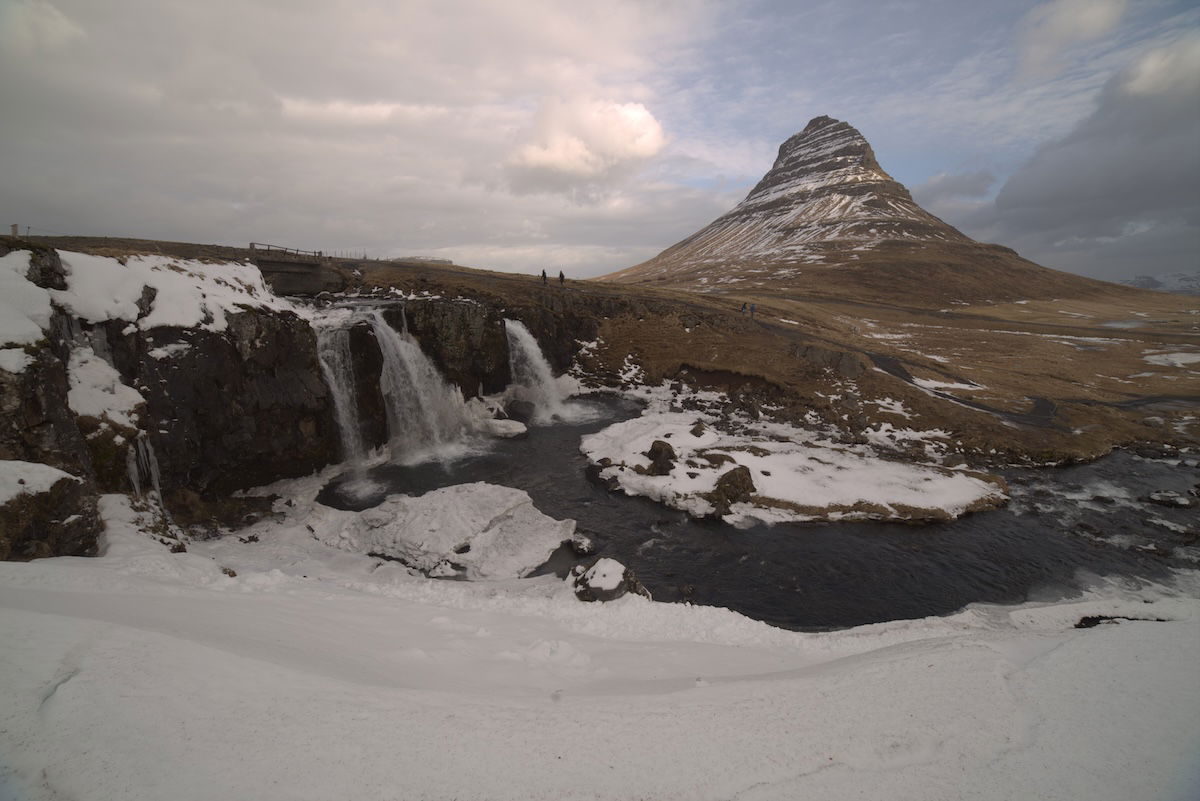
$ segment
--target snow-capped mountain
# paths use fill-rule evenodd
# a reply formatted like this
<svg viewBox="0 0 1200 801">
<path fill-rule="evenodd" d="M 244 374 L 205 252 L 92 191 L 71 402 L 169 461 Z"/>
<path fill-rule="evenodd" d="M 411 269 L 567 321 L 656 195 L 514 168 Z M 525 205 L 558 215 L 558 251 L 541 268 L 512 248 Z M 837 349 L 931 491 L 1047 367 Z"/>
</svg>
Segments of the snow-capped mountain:
<svg viewBox="0 0 1200 801">
<path fill-rule="evenodd" d="M 1191 272 L 1182 272 L 1152 276 L 1141 276 L 1121 281 L 1122 284 L 1144 289 L 1180 294 L 1200 295 L 1200 272 L 1195 271 Z"/>
<path fill-rule="evenodd" d="M 1085 280 L 1034 265 L 1007 248 L 976 242 L 919 206 L 904 186 L 892 178 L 879 164 L 869 143 L 857 129 L 845 122 L 821 115 L 783 143 L 772 167 L 740 204 L 696 233 L 644 263 L 606 276 L 604 280 L 634 283 L 654 283 L 703 292 L 752 292 L 758 289 L 828 289 L 833 284 L 868 287 L 873 294 L 942 291 L 953 297 L 997 297 L 1013 292 L 1027 296 L 1043 291 L 1061 293 L 1066 285 Z"/>
</svg>

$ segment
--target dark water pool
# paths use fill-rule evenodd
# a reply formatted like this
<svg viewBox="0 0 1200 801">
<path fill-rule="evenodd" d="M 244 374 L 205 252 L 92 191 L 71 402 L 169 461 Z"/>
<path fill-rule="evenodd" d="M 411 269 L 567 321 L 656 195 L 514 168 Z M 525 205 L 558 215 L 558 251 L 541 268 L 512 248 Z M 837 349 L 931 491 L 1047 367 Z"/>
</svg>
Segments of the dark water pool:
<svg viewBox="0 0 1200 801">
<path fill-rule="evenodd" d="M 807 630 L 832 628 L 949 613 L 971 602 L 1009 603 L 1070 593 L 1095 574 L 1153 580 L 1165 577 L 1172 568 L 1194 568 L 1200 551 L 1194 544 L 1196 510 L 1174 510 L 1136 500 L 1157 489 L 1185 491 L 1200 479 L 1194 460 L 1180 465 L 1118 453 L 1092 464 L 1054 470 L 1008 471 L 1015 500 L 1005 509 L 972 515 L 950 523 L 923 525 L 875 523 L 795 524 L 738 529 L 718 522 L 696 520 L 649 500 L 612 493 L 586 477 L 580 437 L 640 411 L 630 402 L 605 397 L 588 399 L 602 410 L 603 418 L 586 424 L 531 428 L 528 438 L 496 442 L 489 452 L 446 464 L 384 465 L 369 471 L 380 490 L 358 498 L 343 490 L 348 477 L 337 478 L 322 491 L 321 502 L 343 509 L 368 509 L 391 493 L 419 494 L 451 484 L 482 481 L 524 489 L 541 511 L 556 518 L 573 518 L 604 554 L 629 565 L 658 600 L 723 606 L 781 627 Z"/>
</svg>

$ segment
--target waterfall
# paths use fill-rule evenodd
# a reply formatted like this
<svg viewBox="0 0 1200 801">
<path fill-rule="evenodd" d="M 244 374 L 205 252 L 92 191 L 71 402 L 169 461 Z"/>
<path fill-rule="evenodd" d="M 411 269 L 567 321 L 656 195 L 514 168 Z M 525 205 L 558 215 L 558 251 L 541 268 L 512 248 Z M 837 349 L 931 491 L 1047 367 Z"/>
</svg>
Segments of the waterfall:
<svg viewBox="0 0 1200 801">
<path fill-rule="evenodd" d="M 364 462 L 366 450 L 362 437 L 356 398 L 352 358 L 350 348 L 350 328 L 321 329 L 318 335 L 318 357 L 322 373 L 331 392 L 335 417 L 340 436 L 344 460 L 355 466 Z"/>
<path fill-rule="evenodd" d="M 383 357 L 383 365 L 380 386 L 387 407 L 389 438 L 393 455 L 429 452 L 462 440 L 470 426 L 466 406 L 459 389 L 446 381 L 410 334 L 397 332 L 386 321 L 380 311 L 373 311 L 369 318 Z"/>
<path fill-rule="evenodd" d="M 505 319 L 505 328 L 508 344 L 513 383 L 517 397 L 530 402 L 535 406 L 534 422 L 549 423 L 555 418 L 562 419 L 566 417 L 565 397 L 555 382 L 551 369 L 536 340 L 524 324 L 517 320 Z"/>
</svg>

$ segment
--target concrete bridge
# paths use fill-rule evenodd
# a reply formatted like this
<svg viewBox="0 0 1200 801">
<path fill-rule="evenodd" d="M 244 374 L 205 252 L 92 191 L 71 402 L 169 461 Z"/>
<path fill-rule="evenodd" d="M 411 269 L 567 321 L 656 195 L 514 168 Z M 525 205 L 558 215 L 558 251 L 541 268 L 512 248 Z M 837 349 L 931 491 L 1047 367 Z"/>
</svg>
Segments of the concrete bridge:
<svg viewBox="0 0 1200 801">
<path fill-rule="evenodd" d="M 325 257 L 322 251 L 312 251 L 260 243 L 250 242 L 251 259 L 260 270 L 271 289 L 278 295 L 315 295 L 324 291 L 334 292 L 343 290 L 346 285 L 345 279 Z"/>
</svg>

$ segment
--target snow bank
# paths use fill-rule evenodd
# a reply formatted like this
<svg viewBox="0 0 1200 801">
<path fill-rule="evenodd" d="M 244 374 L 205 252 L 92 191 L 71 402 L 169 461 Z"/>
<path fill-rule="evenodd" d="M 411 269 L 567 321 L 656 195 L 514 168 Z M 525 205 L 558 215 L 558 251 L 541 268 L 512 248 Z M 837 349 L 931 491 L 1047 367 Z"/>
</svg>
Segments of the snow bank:
<svg viewBox="0 0 1200 801">
<path fill-rule="evenodd" d="M 126 498 L 106 496 L 100 505 L 107 526 L 104 556 L 0 564 L 0 794 L 32 801 L 66 797 L 124 801 L 250 797 L 259 799 L 399 797 L 496 799 L 791 798 L 985 799 L 1087 798 L 1093 801 L 1195 798 L 1200 707 L 1193 670 L 1200 655 L 1200 603 L 1194 578 L 1183 575 L 1171 586 L 1133 588 L 1116 582 L 1070 601 L 1013 607 L 977 606 L 952 616 L 817 634 L 784 632 L 721 609 L 654 603 L 632 595 L 607 604 L 580 604 L 562 581 L 448 582 L 417 578 L 390 562 L 328 548 L 306 531 L 304 520 L 331 526 L 306 497 L 292 497 L 283 520 L 262 522 L 238 536 L 189 545 L 189 552 L 173 554 L 146 532 Z M 1137 618 L 1079 630 L 1081 617 Z"/>
<path fill-rule="evenodd" d="M 574 520 L 557 521 L 538 511 L 525 491 L 481 482 L 442 488 L 418 497 L 391 496 L 380 505 L 353 515 L 342 525 L 319 535 L 323 542 L 347 550 L 397 558 L 405 564 L 434 575 L 460 575 L 469 579 L 518 577 L 545 563 L 553 551 L 574 533 Z"/>
<path fill-rule="evenodd" d="M 0 505 L 5 504 L 19 495 L 24 494 L 34 495 L 46 492 L 55 484 L 65 478 L 80 482 L 80 479 L 65 472 L 45 464 L 16 460 L 0 460 Z"/>
<path fill-rule="evenodd" d="M 18 345 L 35 343 L 42 338 L 51 318 L 50 296 L 47 291 L 27 280 L 31 253 L 26 250 L 17 250 L 0 257 L 0 345 L 14 344 Z"/>
<path fill-rule="evenodd" d="M 932 517 L 956 517 L 970 510 L 1000 503 L 1007 497 L 1000 486 L 979 476 L 934 465 L 919 465 L 882 458 L 871 447 L 840 445 L 797 427 L 773 423 L 739 423 L 740 433 L 732 434 L 717 429 L 717 418 L 707 413 L 663 411 L 660 403 L 638 418 L 620 422 L 582 439 L 581 449 L 591 462 L 602 465 L 600 477 L 615 480 L 626 494 L 645 496 L 700 517 L 717 511 L 711 497 L 720 476 L 739 465 L 748 468 L 755 490 L 749 502 L 735 503 L 724 519 L 735 524 L 836 519 L 910 519 Z M 677 457 L 666 475 L 652 475 L 651 460 L 646 455 L 655 439 L 669 443 Z M 878 443 L 927 439 L 929 433 L 899 431 L 890 426 L 873 432 Z"/>
<path fill-rule="evenodd" d="M 67 275 L 68 289 L 49 292 L 54 300 L 76 316 L 90 323 L 117 320 L 135 321 L 142 330 L 163 326 L 225 330 L 228 315 L 245 307 L 295 311 L 294 305 L 273 295 L 266 286 L 259 270 L 250 263 L 204 262 L 153 255 L 131 256 L 122 259 L 59 251 Z M 139 303 L 152 296 L 149 312 L 139 319 Z"/>
<path fill-rule="evenodd" d="M 0 350 L 0 370 L 15 374 L 23 372 L 26 367 L 32 362 L 32 358 L 21 348 L 4 348 Z"/>
</svg>

